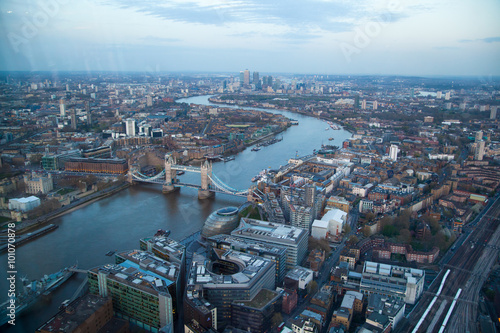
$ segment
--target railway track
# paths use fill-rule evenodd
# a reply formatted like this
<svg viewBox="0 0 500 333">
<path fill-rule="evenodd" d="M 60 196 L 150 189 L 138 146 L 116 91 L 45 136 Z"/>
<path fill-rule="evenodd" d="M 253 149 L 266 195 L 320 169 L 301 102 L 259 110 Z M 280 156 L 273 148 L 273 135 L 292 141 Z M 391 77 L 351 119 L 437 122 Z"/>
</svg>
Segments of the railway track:
<svg viewBox="0 0 500 333">
<path fill-rule="evenodd" d="M 410 315 L 407 322 L 397 331 L 402 332 L 413 332 L 417 333 L 424 332 L 477 332 L 476 321 L 478 315 L 477 310 L 480 290 L 498 255 L 500 240 L 499 218 L 500 214 L 500 200 L 497 199 L 480 221 L 464 243 L 456 251 L 451 259 L 443 268 L 429 288 L 424 294 L 414 310 Z M 438 290 L 445 274 L 448 270 L 450 271 L 439 294 Z M 453 308 L 451 303 L 456 303 Z M 447 317 L 447 323 L 443 324 Z"/>
</svg>

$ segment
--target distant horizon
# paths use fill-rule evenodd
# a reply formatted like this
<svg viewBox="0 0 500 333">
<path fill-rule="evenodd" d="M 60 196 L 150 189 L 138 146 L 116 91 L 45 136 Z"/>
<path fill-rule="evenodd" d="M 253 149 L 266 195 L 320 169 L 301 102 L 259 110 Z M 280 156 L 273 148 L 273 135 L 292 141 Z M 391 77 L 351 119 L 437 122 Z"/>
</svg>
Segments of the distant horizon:
<svg viewBox="0 0 500 333">
<path fill-rule="evenodd" d="M 189 70 L 167 71 L 160 71 L 152 73 L 145 70 L 95 70 L 93 71 L 79 70 L 11 70 L 0 70 L 0 74 L 4 75 L 12 73 L 29 74 L 81 74 L 103 74 L 107 73 L 112 74 L 138 74 L 154 76 L 158 76 L 172 74 L 212 75 L 232 75 L 236 78 L 240 71 L 205 71 Z M 271 75 L 296 76 L 335 76 L 346 77 L 350 76 L 357 77 L 395 77 L 421 79 L 451 79 L 455 78 L 462 79 L 477 79 L 486 77 L 491 79 L 500 80 L 500 75 L 482 75 L 478 74 L 462 75 L 449 75 L 443 74 L 421 75 L 397 74 L 367 74 L 355 73 L 345 74 L 319 73 L 313 72 L 309 73 L 289 72 L 264 72 L 257 70 L 254 71 L 249 69 L 250 73 L 257 72 L 260 74 Z"/>
</svg>

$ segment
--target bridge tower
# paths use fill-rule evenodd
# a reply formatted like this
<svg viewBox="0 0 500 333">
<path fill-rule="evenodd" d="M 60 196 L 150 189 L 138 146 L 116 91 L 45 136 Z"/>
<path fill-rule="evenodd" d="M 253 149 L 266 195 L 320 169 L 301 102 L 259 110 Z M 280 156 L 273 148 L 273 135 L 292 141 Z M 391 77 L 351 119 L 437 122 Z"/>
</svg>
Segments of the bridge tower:
<svg viewBox="0 0 500 333">
<path fill-rule="evenodd" d="M 165 184 L 163 185 L 162 192 L 165 193 L 169 193 L 178 190 L 179 188 L 174 186 L 177 180 L 176 179 L 176 170 L 172 170 L 172 165 L 176 164 L 175 158 L 174 160 L 170 155 L 165 155 Z"/>
<path fill-rule="evenodd" d="M 210 162 L 206 161 L 200 166 L 201 176 L 201 187 L 198 191 L 198 198 L 201 199 L 206 199 L 214 196 L 215 192 L 210 191 L 210 188 L 212 184 L 210 177 L 212 177 L 212 165 Z"/>
</svg>

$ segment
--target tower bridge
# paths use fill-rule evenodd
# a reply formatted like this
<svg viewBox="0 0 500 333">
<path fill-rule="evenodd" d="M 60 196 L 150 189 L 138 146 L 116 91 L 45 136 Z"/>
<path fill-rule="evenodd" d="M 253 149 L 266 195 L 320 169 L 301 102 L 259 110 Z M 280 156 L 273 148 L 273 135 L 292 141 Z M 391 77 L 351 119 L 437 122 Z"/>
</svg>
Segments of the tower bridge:
<svg viewBox="0 0 500 333">
<path fill-rule="evenodd" d="M 169 155 L 165 155 L 164 168 L 160 173 L 150 177 L 143 174 L 136 168 L 129 169 L 129 181 L 152 183 L 163 185 L 162 190 L 165 193 L 173 192 L 182 187 L 185 187 L 198 189 L 198 195 L 199 199 L 205 199 L 213 196 L 217 193 L 223 193 L 241 197 L 247 197 L 255 195 L 250 189 L 241 190 L 235 189 L 221 181 L 212 171 L 212 164 L 206 161 L 199 167 L 180 165 L 176 164 L 176 160 Z M 177 177 L 177 171 L 181 171 L 195 173 L 199 173 L 201 181 L 199 185 L 182 182 Z"/>
</svg>

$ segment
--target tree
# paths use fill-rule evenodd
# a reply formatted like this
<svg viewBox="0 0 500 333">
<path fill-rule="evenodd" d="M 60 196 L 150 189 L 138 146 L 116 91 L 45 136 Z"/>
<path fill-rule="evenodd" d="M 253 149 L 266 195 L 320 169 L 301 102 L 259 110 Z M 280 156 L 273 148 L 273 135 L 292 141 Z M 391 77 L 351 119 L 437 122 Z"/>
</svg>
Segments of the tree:
<svg viewBox="0 0 500 333">
<path fill-rule="evenodd" d="M 398 240 L 403 243 L 407 244 L 411 243 L 412 237 L 411 232 L 407 229 L 401 229 L 399 233 Z"/>
<path fill-rule="evenodd" d="M 358 243 L 359 239 L 354 235 L 353 235 L 350 237 L 349 238 L 347 242 L 351 244 L 355 244 Z"/>
<path fill-rule="evenodd" d="M 316 281 L 312 280 L 307 286 L 307 291 L 308 295 L 312 295 L 316 293 L 318 289 L 318 285 Z"/>
<path fill-rule="evenodd" d="M 343 232 L 346 234 L 350 233 L 351 231 L 351 227 L 349 226 L 351 225 L 345 224 L 343 228 Z"/>
<path fill-rule="evenodd" d="M 364 226 L 362 230 L 362 232 L 365 237 L 369 237 L 371 235 L 371 231 L 369 227 L 368 226 Z"/>
<path fill-rule="evenodd" d="M 375 219 L 376 215 L 374 213 L 370 212 L 366 214 L 365 213 L 365 218 L 367 222 L 373 221 Z"/>
<path fill-rule="evenodd" d="M 393 225 L 387 225 L 383 227 L 382 234 L 387 237 L 390 238 L 398 234 L 398 232 L 395 226 Z"/>
</svg>

